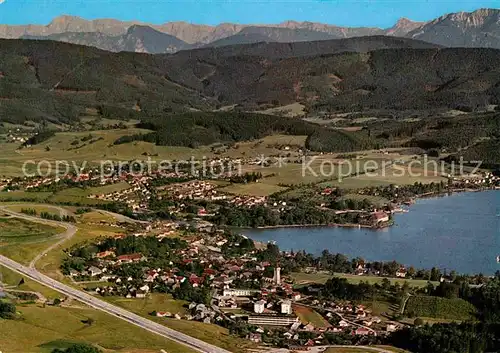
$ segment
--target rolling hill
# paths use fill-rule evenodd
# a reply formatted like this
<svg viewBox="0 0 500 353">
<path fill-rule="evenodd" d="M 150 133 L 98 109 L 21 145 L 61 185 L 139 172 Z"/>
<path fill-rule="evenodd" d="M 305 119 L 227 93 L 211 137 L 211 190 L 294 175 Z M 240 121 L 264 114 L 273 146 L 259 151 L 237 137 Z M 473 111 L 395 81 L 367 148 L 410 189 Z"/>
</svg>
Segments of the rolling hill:
<svg viewBox="0 0 500 353">
<path fill-rule="evenodd" d="M 0 116 L 2 121 L 73 121 L 87 114 L 89 110 L 96 111 L 103 116 L 118 118 L 137 118 L 196 110 L 211 111 L 227 105 L 238 105 L 237 109 L 251 111 L 298 102 L 304 104 L 311 115 L 315 112 L 390 110 L 431 110 L 464 107 L 472 110 L 499 102 L 500 51 L 493 49 L 440 48 L 423 42 L 405 39 L 376 36 L 349 39 L 312 42 L 255 44 L 182 51 L 172 55 L 150 55 L 135 53 L 112 53 L 88 47 L 49 41 L 15 40 L 0 40 Z"/>
<path fill-rule="evenodd" d="M 249 26 L 251 27 L 246 27 L 236 34 L 222 39 L 217 40 L 206 45 L 205 47 L 218 47 L 232 45 L 265 42 L 277 42 L 281 43 L 309 41 L 319 41 L 333 39 L 337 39 L 337 37 L 328 33 L 305 29 L 294 29 L 275 27 L 265 27 Z"/>
</svg>

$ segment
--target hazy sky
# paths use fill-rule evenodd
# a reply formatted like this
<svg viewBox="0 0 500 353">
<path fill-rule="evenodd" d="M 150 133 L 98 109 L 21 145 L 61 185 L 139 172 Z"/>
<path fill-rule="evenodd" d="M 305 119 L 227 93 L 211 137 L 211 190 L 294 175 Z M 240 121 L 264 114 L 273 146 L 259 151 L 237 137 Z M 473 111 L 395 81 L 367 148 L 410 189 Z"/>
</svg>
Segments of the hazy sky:
<svg viewBox="0 0 500 353">
<path fill-rule="evenodd" d="M 500 0 L 452 1 L 436 0 L 432 1 L 422 0 L 303 0 L 215 0 L 211 1 L 205 0 L 107 0 L 0 0 L 0 24 L 48 24 L 52 18 L 63 14 L 76 15 L 87 19 L 104 18 L 115 18 L 123 20 L 138 20 L 146 22 L 161 23 L 172 21 L 183 21 L 206 24 L 217 24 L 223 22 L 250 23 L 277 23 L 285 20 L 312 21 L 347 26 L 373 26 L 386 28 L 392 26 L 398 18 L 403 17 L 421 21 L 428 20 L 449 12 L 470 11 L 480 8 L 500 8 Z"/>
</svg>

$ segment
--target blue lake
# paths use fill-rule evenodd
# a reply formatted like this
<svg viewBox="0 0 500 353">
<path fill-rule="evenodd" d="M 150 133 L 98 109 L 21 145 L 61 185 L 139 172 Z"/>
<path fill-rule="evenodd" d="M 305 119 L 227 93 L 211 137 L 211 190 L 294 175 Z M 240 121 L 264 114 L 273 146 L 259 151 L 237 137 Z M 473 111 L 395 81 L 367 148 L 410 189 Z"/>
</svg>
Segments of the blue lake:
<svg viewBox="0 0 500 353">
<path fill-rule="evenodd" d="M 255 230 L 245 230 L 243 233 L 253 239 L 261 242 L 276 241 L 282 250 L 303 250 L 318 255 L 326 248 L 333 253 L 341 253 L 351 257 L 359 256 L 371 261 L 386 261 L 395 260 L 408 266 L 412 265 L 418 268 L 440 267 L 440 269 L 455 270 L 461 273 L 481 273 L 490 275 L 500 269 L 500 265 L 495 261 L 500 252 L 500 191 L 486 191 L 483 192 L 459 193 L 441 197 L 421 199 L 409 208 L 410 212 L 395 215 L 395 226 L 381 230 L 323 227 L 301 228 L 286 228 Z"/>
</svg>

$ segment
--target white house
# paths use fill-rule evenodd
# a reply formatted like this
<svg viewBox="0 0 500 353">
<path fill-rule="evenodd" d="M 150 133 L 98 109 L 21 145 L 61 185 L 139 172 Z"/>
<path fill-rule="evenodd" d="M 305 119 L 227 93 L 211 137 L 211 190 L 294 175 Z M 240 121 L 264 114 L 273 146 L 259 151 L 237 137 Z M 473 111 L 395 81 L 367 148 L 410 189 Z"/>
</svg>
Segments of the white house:
<svg viewBox="0 0 500 353">
<path fill-rule="evenodd" d="M 254 303 L 254 312 L 260 314 L 264 312 L 265 308 L 266 301 L 261 300 Z"/>
<path fill-rule="evenodd" d="M 292 310 L 291 301 L 289 300 L 283 300 L 281 303 L 281 312 L 282 314 L 286 314 L 288 315 L 292 314 Z"/>
</svg>

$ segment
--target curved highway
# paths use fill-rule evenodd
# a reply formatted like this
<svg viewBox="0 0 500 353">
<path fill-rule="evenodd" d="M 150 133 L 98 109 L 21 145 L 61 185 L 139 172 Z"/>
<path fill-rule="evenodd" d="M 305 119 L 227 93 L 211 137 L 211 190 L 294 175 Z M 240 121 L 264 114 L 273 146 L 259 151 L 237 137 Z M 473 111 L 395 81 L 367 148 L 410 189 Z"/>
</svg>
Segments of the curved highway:
<svg viewBox="0 0 500 353">
<path fill-rule="evenodd" d="M 58 227 L 62 227 L 67 230 L 57 236 L 62 239 L 57 242 L 53 244 L 49 247 L 39 254 L 30 262 L 29 267 L 34 269 L 37 262 L 44 256 L 51 251 L 63 244 L 67 240 L 74 236 L 78 230 L 76 226 L 72 224 L 50 220 L 43 219 L 12 211 L 4 207 L 0 207 L 1 212 L 16 218 L 24 219 L 24 220 L 41 223 L 52 225 Z M 57 208 L 63 215 L 63 209 L 58 207 Z"/>
<path fill-rule="evenodd" d="M 47 221 L 10 211 L 4 208 L 0 208 L 4 212 L 14 217 L 20 218 L 28 220 L 52 224 L 66 228 L 66 232 L 62 234 L 63 238 L 40 254 L 31 262 L 29 267 L 25 266 L 10 259 L 4 256 L 0 255 L 0 264 L 14 271 L 65 295 L 73 298 L 89 306 L 107 313 L 161 336 L 190 348 L 198 352 L 207 353 L 231 353 L 226 350 L 207 343 L 174 330 L 104 301 L 77 289 L 63 284 L 43 274 L 36 270 L 35 265 L 39 259 L 71 237 L 76 233 L 77 229 L 74 225 L 53 221 Z"/>
</svg>

